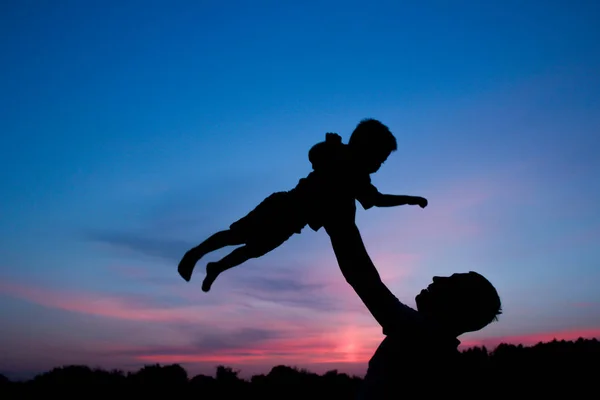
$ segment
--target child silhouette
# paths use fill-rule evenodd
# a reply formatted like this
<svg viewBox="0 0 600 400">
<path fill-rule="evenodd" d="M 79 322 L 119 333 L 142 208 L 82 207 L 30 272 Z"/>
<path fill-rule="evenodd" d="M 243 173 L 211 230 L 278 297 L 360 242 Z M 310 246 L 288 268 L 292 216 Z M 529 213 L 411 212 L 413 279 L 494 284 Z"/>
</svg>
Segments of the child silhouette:
<svg viewBox="0 0 600 400">
<path fill-rule="evenodd" d="M 299 233 L 307 225 L 316 232 L 323 226 L 328 209 L 349 196 L 359 201 L 365 210 L 374 206 L 385 207 L 404 205 L 418 205 L 423 208 L 427 206 L 427 200 L 421 197 L 400 195 L 381 194 L 371 182 L 369 174 L 376 173 L 392 152 L 397 149 L 396 139 L 387 126 L 374 119 L 364 119 L 357 125 L 350 138 L 348 144 L 343 144 L 340 136 L 335 133 L 326 133 L 326 140 L 315 145 L 309 150 L 309 160 L 312 164 L 313 170 L 307 177 L 301 179 L 295 188 L 271 194 L 254 209 L 244 217 L 230 225 L 229 229 L 215 233 L 199 245 L 186 252 L 178 266 L 178 272 L 186 282 L 190 280 L 196 263 L 208 253 L 230 245 L 245 245 L 235 249 L 228 255 L 216 262 L 208 262 L 206 269 L 206 276 L 202 285 L 202 290 L 208 293 L 212 284 L 219 274 L 252 258 L 258 258 L 280 246 L 294 234 Z"/>
</svg>

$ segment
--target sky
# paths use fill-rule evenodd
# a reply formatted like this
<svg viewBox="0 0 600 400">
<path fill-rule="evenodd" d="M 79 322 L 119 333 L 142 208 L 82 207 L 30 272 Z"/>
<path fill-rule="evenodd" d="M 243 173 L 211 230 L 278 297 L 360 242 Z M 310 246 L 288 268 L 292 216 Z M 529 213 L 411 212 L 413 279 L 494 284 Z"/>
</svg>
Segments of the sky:
<svg viewBox="0 0 600 400">
<path fill-rule="evenodd" d="M 501 342 L 529 345 L 548 340 L 600 337 L 600 98 L 599 3 L 592 1 L 271 1 L 13 0 L 0 3 L 0 320 L 0 373 L 19 380 L 60 365 L 75 364 L 133 370 L 150 363 L 180 363 L 191 374 L 213 374 L 217 365 L 236 367 L 244 378 L 284 363 L 320 373 L 333 369 L 362 376 L 384 334 L 341 275 L 325 232 L 305 229 L 273 252 L 220 275 L 209 294 L 200 290 L 206 263 L 228 254 L 230 247 L 203 257 L 190 283 L 181 280 L 176 267 L 185 251 L 244 215 L 272 192 L 288 190 L 311 171 L 307 150 L 328 132 L 338 132 L 346 142 L 357 123 L 368 116 L 383 121 L 397 137 L 398 149 L 371 179 L 381 192 L 427 197 L 430 206 L 358 210 L 357 221 L 368 250 L 385 282 L 403 303 L 415 308 L 414 296 L 435 277 L 474 270 L 495 284 L 503 303 L 503 315 L 483 330 L 461 336 L 461 348 L 485 345 L 491 349 Z"/>
</svg>

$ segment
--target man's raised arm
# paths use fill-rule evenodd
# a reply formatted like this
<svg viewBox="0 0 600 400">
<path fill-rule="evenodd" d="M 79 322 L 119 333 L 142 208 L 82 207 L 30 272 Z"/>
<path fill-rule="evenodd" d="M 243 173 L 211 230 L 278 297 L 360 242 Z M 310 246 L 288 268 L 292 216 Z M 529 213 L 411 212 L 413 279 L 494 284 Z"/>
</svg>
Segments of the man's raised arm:
<svg viewBox="0 0 600 400">
<path fill-rule="evenodd" d="M 378 323 L 382 326 L 384 334 L 402 328 L 403 322 L 400 302 L 381 280 L 378 272 L 367 252 L 359 231 L 353 219 L 353 212 L 351 216 L 347 214 L 341 217 L 348 217 L 340 222 L 339 220 L 325 225 L 325 229 L 330 237 L 331 243 L 340 268 L 347 282 L 351 285 Z"/>
</svg>

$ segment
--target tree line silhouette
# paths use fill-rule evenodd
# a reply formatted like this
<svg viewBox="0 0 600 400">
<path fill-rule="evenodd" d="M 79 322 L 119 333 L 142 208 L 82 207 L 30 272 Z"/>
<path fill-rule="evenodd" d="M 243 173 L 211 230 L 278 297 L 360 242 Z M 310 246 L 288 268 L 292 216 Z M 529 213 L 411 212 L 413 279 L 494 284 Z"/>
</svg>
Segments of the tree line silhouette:
<svg viewBox="0 0 600 400">
<path fill-rule="evenodd" d="M 110 371 L 78 365 L 58 367 L 26 381 L 12 381 L 0 374 L 0 399 L 25 398 L 40 395 L 78 396 L 151 395 L 168 394 L 170 398 L 223 399 L 246 397 L 265 399 L 300 398 L 319 399 L 353 399 L 363 379 L 333 370 L 321 375 L 302 369 L 281 365 L 273 367 L 268 374 L 253 375 L 249 380 L 238 377 L 239 371 L 223 365 L 217 367 L 215 376 L 199 375 L 190 378 L 186 370 L 178 364 L 166 365 L 145 365 L 136 372 Z M 579 339 L 575 341 L 552 341 L 531 346 L 500 344 L 492 352 L 483 347 L 470 348 L 461 352 L 461 361 L 455 372 L 460 379 L 464 379 L 464 395 L 471 397 L 542 395 L 567 395 L 571 398 L 598 395 L 597 383 L 600 376 L 600 342 L 596 339 Z"/>
</svg>

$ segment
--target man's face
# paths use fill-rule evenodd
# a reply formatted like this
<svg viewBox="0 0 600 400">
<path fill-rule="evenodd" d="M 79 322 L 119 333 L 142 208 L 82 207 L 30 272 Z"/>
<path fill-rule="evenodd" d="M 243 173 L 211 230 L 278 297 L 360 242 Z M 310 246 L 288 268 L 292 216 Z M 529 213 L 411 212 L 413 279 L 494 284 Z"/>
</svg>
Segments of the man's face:
<svg viewBox="0 0 600 400">
<path fill-rule="evenodd" d="M 472 271 L 468 273 L 456 273 L 448 277 L 434 277 L 432 282 L 427 288 L 422 290 L 415 298 L 418 311 L 427 318 L 433 320 L 451 330 L 456 334 L 478 330 L 490 323 L 495 316 L 500 312 L 501 306 L 500 300 L 494 287 L 482 276 Z"/>
<path fill-rule="evenodd" d="M 467 273 L 456 273 L 448 277 L 433 277 L 433 281 L 427 288 L 422 290 L 415 298 L 417 309 L 425 315 L 440 316 L 446 313 L 451 312 L 454 307 L 459 301 L 464 293 L 463 289 L 469 280 Z"/>
</svg>

